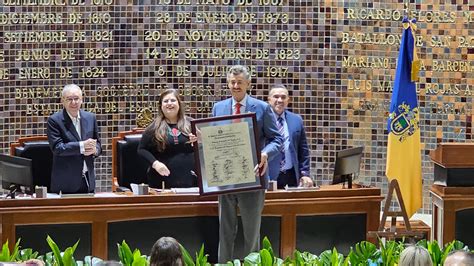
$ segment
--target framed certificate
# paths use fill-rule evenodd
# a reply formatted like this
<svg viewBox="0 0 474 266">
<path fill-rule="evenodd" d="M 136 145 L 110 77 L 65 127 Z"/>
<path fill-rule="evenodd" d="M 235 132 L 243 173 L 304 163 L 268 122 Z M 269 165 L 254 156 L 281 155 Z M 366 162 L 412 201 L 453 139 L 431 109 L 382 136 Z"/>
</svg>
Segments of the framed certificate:
<svg viewBox="0 0 474 266">
<path fill-rule="evenodd" d="M 261 177 L 256 168 L 260 161 L 260 151 L 256 148 L 259 147 L 256 124 L 256 118 L 255 113 L 246 113 L 244 114 L 198 119 L 191 121 L 192 131 L 197 137 L 197 141 L 194 146 L 196 167 L 201 195 L 221 194 L 240 191 L 262 189 L 264 188 L 264 177 Z"/>
</svg>

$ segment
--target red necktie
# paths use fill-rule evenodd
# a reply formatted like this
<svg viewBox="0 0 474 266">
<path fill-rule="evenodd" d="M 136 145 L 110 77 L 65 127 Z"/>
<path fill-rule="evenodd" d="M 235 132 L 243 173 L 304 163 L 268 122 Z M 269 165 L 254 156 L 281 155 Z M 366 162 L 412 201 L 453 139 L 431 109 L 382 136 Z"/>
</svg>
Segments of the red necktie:
<svg viewBox="0 0 474 266">
<path fill-rule="evenodd" d="M 235 113 L 233 114 L 241 114 L 241 113 L 240 109 L 242 105 L 241 104 L 237 102 L 235 105 Z"/>
</svg>

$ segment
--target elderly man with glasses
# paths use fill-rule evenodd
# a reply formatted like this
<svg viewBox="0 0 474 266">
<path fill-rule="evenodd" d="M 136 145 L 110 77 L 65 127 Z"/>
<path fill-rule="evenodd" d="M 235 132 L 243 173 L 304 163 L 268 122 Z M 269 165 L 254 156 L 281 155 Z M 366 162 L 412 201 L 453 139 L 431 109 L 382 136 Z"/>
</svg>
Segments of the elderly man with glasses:
<svg viewBox="0 0 474 266">
<path fill-rule="evenodd" d="M 95 114 L 81 110 L 82 98 L 83 100 L 81 88 L 74 84 L 69 84 L 64 87 L 62 93 L 62 101 L 64 109 L 54 114 L 48 118 L 47 125 L 47 132 L 49 144 L 53 154 L 53 164 L 51 178 L 51 192 L 60 193 L 94 193 L 95 187 L 94 158 L 98 156 L 102 151 L 99 136 L 99 131 Z"/>
</svg>

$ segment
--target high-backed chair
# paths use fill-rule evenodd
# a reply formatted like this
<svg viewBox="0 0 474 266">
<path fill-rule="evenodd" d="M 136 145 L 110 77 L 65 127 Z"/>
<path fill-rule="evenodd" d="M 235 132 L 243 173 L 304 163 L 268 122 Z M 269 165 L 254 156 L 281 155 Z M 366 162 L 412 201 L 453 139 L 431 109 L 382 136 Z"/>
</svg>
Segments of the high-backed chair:
<svg viewBox="0 0 474 266">
<path fill-rule="evenodd" d="M 112 138 L 112 176 L 113 180 L 112 185 L 112 190 L 116 191 L 118 187 L 123 187 L 130 188 L 130 183 L 135 183 L 139 184 L 143 183 L 147 183 L 147 179 L 146 175 L 149 165 L 137 152 L 138 146 L 142 136 L 143 129 L 134 129 L 130 131 L 120 132 L 118 136 Z"/>
<path fill-rule="evenodd" d="M 47 187 L 48 191 L 50 191 L 51 175 L 53 156 L 46 136 L 31 136 L 29 137 L 23 137 L 19 138 L 17 142 L 11 143 L 10 148 L 10 154 L 16 156 L 32 159 L 32 167 L 33 181 L 35 186 L 42 186 Z"/>
</svg>

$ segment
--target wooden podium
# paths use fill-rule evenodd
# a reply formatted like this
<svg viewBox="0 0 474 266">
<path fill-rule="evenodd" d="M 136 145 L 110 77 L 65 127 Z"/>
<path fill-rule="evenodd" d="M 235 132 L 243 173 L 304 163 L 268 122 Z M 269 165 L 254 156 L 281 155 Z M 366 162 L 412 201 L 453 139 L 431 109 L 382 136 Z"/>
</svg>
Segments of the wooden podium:
<svg viewBox="0 0 474 266">
<path fill-rule="evenodd" d="M 454 187 L 460 186 L 461 187 L 474 187 L 474 155 L 474 143 L 440 143 L 436 149 L 430 152 L 430 157 L 435 164 L 434 167 L 434 184 L 443 186 Z"/>
<path fill-rule="evenodd" d="M 470 167 L 474 166 L 474 156 L 470 156 L 474 150 L 474 143 L 439 143 L 437 148 L 429 153 L 431 158 L 435 163 L 448 167 L 453 168 L 457 168 Z"/>
<path fill-rule="evenodd" d="M 440 143 L 436 149 L 430 152 L 430 157 L 434 163 L 434 184 L 430 190 L 430 194 L 432 202 L 432 239 L 438 241 L 441 246 L 455 239 L 459 240 L 470 246 L 474 245 L 474 230 L 471 225 L 474 218 L 474 155 L 474 143 Z"/>
</svg>

